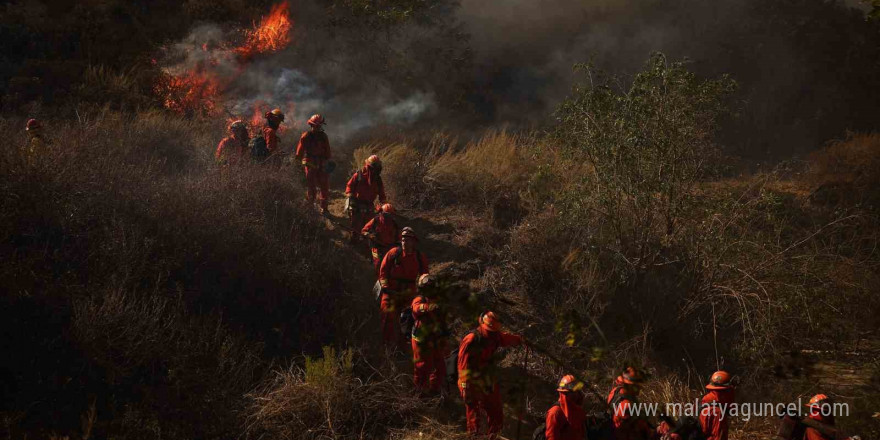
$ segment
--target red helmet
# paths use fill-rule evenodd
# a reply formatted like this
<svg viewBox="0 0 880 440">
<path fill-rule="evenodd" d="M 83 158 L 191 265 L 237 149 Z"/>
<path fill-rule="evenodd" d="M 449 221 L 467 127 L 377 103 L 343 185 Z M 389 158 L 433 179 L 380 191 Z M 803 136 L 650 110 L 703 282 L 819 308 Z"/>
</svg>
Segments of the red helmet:
<svg viewBox="0 0 880 440">
<path fill-rule="evenodd" d="M 246 130 L 247 127 L 245 123 L 241 120 L 237 120 L 233 121 L 229 124 L 228 129 L 230 132 L 238 130 Z"/>
<path fill-rule="evenodd" d="M 714 390 L 718 390 L 729 389 L 733 387 L 732 382 L 731 384 L 732 376 L 728 372 L 721 370 L 714 372 L 710 379 L 710 383 L 706 385 L 706 389 Z"/>
<path fill-rule="evenodd" d="M 381 163 L 379 156 L 374 154 L 374 155 L 369 156 L 365 161 L 365 165 L 370 166 L 368 165 L 372 165 L 376 163 Z"/>
<path fill-rule="evenodd" d="M 490 332 L 496 332 L 501 330 L 501 322 L 494 312 L 488 311 L 480 316 L 479 321 L 480 327 Z"/>
<path fill-rule="evenodd" d="M 266 119 L 273 119 L 281 121 L 284 121 L 285 117 L 283 113 L 280 109 L 276 108 L 266 113 L 265 116 Z"/>
<path fill-rule="evenodd" d="M 395 208 L 389 203 L 385 203 L 380 208 L 383 213 L 391 214 L 395 214 L 396 212 Z"/>
<path fill-rule="evenodd" d="M 578 380 L 572 375 L 568 374 L 561 378 L 558 384 L 557 391 L 563 392 L 578 391 L 584 387 L 584 383 Z"/>
<path fill-rule="evenodd" d="M 308 119 L 307 123 L 312 126 L 320 126 L 326 124 L 325 120 L 323 116 L 319 114 L 315 114 Z"/>
<path fill-rule="evenodd" d="M 828 395 L 822 394 L 817 394 L 812 397 L 809 402 L 804 406 L 811 407 L 816 407 L 821 406 L 824 401 L 826 404 L 829 399 Z"/>
<path fill-rule="evenodd" d="M 626 367 L 618 378 L 622 382 L 626 384 L 637 385 L 643 383 L 645 380 L 645 376 L 643 372 L 638 369 L 634 367 Z"/>
<path fill-rule="evenodd" d="M 27 121 L 26 126 L 26 130 L 28 131 L 37 129 L 41 128 L 41 123 L 37 120 L 32 118 Z"/>
<path fill-rule="evenodd" d="M 412 238 L 418 240 L 418 237 L 414 231 L 411 227 L 404 227 L 401 231 L 401 238 L 405 237 Z"/>
</svg>

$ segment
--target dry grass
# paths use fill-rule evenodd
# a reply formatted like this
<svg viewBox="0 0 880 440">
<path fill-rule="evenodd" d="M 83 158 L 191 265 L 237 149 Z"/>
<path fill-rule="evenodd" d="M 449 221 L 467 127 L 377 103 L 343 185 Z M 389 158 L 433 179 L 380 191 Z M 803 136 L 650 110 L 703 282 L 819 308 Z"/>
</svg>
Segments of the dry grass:
<svg viewBox="0 0 880 440">
<path fill-rule="evenodd" d="M 536 141 L 533 136 L 511 134 L 505 131 L 495 131 L 486 133 L 476 140 L 463 146 L 458 146 L 457 140 L 444 135 L 437 135 L 425 145 L 417 148 L 409 144 L 396 144 L 388 146 L 370 145 L 359 148 L 355 153 L 355 163 L 360 163 L 370 154 L 377 154 L 383 159 L 386 183 L 393 200 L 407 207 L 424 208 L 436 208 L 446 206 L 462 207 L 479 212 L 488 212 L 498 215 L 504 215 L 506 210 L 514 211 L 520 209 L 520 193 L 526 190 L 536 166 L 535 160 L 531 156 L 533 146 Z"/>
<path fill-rule="evenodd" d="M 359 368 L 370 372 L 367 379 L 360 379 L 354 372 L 353 352 L 349 349 L 338 354 L 331 348 L 325 346 L 323 358 L 306 360 L 304 368 L 294 366 L 275 373 L 275 377 L 249 396 L 251 400 L 247 426 L 248 438 L 299 439 L 328 438 L 343 439 L 386 438 L 390 429 L 404 426 L 412 422 L 424 405 L 410 390 L 408 381 L 401 377 L 388 376 L 364 363 L 360 363 Z"/>
<path fill-rule="evenodd" d="M 809 169 L 806 178 L 814 191 L 814 200 L 827 203 L 862 203 L 876 206 L 880 200 L 880 142 L 880 133 L 850 133 L 846 139 L 833 142 L 823 149 L 813 153 L 809 159 Z"/>
<path fill-rule="evenodd" d="M 51 432 L 61 435 L 128 438 L 161 435 L 167 438 L 214 438 L 238 435 L 244 393 L 257 384 L 273 357 L 317 349 L 334 338 L 335 327 L 325 325 L 336 305 L 330 291 L 338 288 L 342 273 L 331 264 L 349 257 L 332 250 L 322 222 L 302 200 L 302 189 L 290 176 L 290 170 L 261 167 L 217 169 L 211 157 L 222 132 L 220 125 L 149 112 L 128 116 L 106 111 L 82 113 L 76 122 L 45 121 L 49 147 L 32 160 L 16 147 L 26 144 L 21 120 L 0 120 L 0 130 L 8 134 L 11 147 L 0 151 L 0 248 L 5 256 L 0 275 L 4 282 L 1 328 L 4 334 L 19 335 L 7 341 L 16 356 L 3 358 L 0 368 L 11 373 L 2 417 L 26 414 L 10 427 L 14 436 Z"/>
</svg>

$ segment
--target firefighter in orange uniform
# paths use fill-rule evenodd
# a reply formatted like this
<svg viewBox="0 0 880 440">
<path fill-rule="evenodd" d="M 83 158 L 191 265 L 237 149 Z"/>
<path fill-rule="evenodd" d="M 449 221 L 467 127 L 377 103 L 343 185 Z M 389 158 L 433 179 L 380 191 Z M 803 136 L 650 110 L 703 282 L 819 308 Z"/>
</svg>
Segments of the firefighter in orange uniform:
<svg viewBox="0 0 880 440">
<path fill-rule="evenodd" d="M 371 253 L 375 270 L 378 275 L 381 262 L 385 254 L 398 242 L 399 238 L 400 230 L 393 217 L 395 213 L 394 207 L 389 203 L 385 203 L 381 208 L 379 213 L 364 226 L 362 230 L 362 235 L 366 236 L 370 240 L 371 246 Z"/>
<path fill-rule="evenodd" d="M 411 304 L 414 323 L 411 340 L 413 353 L 414 369 L 414 385 L 419 394 L 439 394 L 446 375 L 446 365 L 445 360 L 448 350 L 446 339 L 448 332 L 443 315 L 437 303 L 423 295 L 418 295 Z M 419 280 L 419 290 L 425 289 L 430 283 L 430 275 L 422 275 Z"/>
<path fill-rule="evenodd" d="M 710 382 L 705 388 L 710 391 L 702 397 L 700 414 L 699 419 L 700 425 L 703 435 L 706 440 L 727 440 L 729 429 L 729 415 L 723 412 L 735 401 L 735 393 L 731 375 L 725 371 L 717 371 L 710 377 Z"/>
<path fill-rule="evenodd" d="M 323 215 L 327 213 L 329 194 L 329 178 L 326 166 L 332 156 L 328 137 L 322 128 L 326 123 L 324 117 L 319 114 L 315 114 L 308 120 L 309 130 L 303 133 L 296 148 L 296 158 L 301 161 L 305 173 L 307 184 L 307 199 L 310 203 L 315 201 L 316 194 L 320 189 L 320 209 Z"/>
<path fill-rule="evenodd" d="M 381 287 L 380 302 L 381 321 L 383 342 L 390 345 L 396 345 L 399 341 L 399 324 L 398 313 L 415 298 L 418 290 L 418 281 L 420 276 L 428 273 L 428 262 L 424 255 L 418 251 L 418 238 L 412 228 L 404 227 L 401 233 L 401 246 L 393 248 L 387 252 L 382 261 L 379 271 L 379 282 Z"/>
<path fill-rule="evenodd" d="M 853 440 L 862 440 L 859 436 L 842 437 L 844 435 L 838 432 L 836 436 L 832 436 L 829 431 L 835 431 L 835 421 L 833 411 L 833 402 L 826 394 L 817 394 L 811 398 L 806 405 L 809 410 L 807 419 L 819 425 L 819 427 L 807 426 L 804 431 L 803 440 L 834 440 L 838 439 Z M 825 424 L 827 428 L 824 433 L 818 428 Z"/>
<path fill-rule="evenodd" d="M 280 145 L 280 139 L 277 133 L 280 127 L 280 124 L 285 120 L 285 116 L 281 110 L 276 108 L 265 114 L 266 124 L 262 129 L 263 138 L 265 139 L 266 147 L 268 151 L 269 157 L 275 156 L 281 154 Z"/>
<path fill-rule="evenodd" d="M 218 164 L 225 165 L 239 165 L 248 153 L 248 147 L 249 137 L 245 123 L 240 120 L 236 120 L 229 125 L 228 129 L 229 135 L 221 140 L 215 153 L 215 158 Z"/>
<path fill-rule="evenodd" d="M 547 413 L 545 431 L 546 440 L 585 440 L 585 427 L 586 415 L 582 406 L 584 395 L 580 390 L 584 388 L 584 384 L 572 375 L 565 375 L 558 384 L 559 399 Z"/>
<path fill-rule="evenodd" d="M 374 206 L 377 196 L 380 204 L 386 203 L 386 198 L 383 181 L 381 177 L 382 163 L 377 155 L 372 155 L 365 160 L 364 167 L 353 174 L 347 183 L 345 192 L 347 199 L 347 204 L 350 218 L 351 232 L 350 238 L 352 242 L 356 242 L 366 221 L 375 211 Z"/>
<path fill-rule="evenodd" d="M 463 338 L 459 347 L 457 368 L 458 372 L 458 388 L 465 403 L 468 434 L 472 436 L 478 435 L 480 428 L 480 411 L 485 412 L 487 417 L 487 433 L 490 439 L 498 437 L 503 425 L 503 409 L 499 387 L 495 373 L 495 361 L 494 356 L 498 348 L 522 345 L 525 341 L 521 336 L 501 331 L 501 323 L 494 312 L 489 311 L 480 316 L 478 327 Z"/>
<path fill-rule="evenodd" d="M 647 440 L 655 438 L 656 432 L 645 419 L 633 413 L 634 406 L 638 404 L 638 395 L 641 389 L 641 385 L 645 379 L 644 373 L 635 367 L 627 367 L 615 380 L 614 386 L 607 397 L 607 403 L 613 410 L 612 423 L 612 429 L 615 440 Z"/>
</svg>

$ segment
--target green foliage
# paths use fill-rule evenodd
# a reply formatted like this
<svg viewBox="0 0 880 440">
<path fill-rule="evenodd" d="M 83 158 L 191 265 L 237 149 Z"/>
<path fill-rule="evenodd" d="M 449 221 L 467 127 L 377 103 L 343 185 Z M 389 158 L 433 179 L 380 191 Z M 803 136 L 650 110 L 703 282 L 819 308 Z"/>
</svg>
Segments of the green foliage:
<svg viewBox="0 0 880 440">
<path fill-rule="evenodd" d="M 880 20 L 880 0 L 871 0 L 870 2 L 871 10 L 867 14 L 868 20 Z"/>
<path fill-rule="evenodd" d="M 576 192 L 568 195 L 568 202 L 576 210 L 586 207 L 581 196 L 587 195 L 597 203 L 589 208 L 591 214 L 598 213 L 610 221 L 620 216 L 621 210 L 631 209 L 649 213 L 659 213 L 664 221 L 667 235 L 675 233 L 676 219 L 687 207 L 694 185 L 709 175 L 718 152 L 713 142 L 719 119 L 726 111 L 725 100 L 735 89 L 736 83 L 726 76 L 712 80 L 700 80 L 680 62 L 668 62 L 664 55 L 653 54 L 644 71 L 638 73 L 627 90 L 617 90 L 614 79 L 595 74 L 589 66 L 579 65 L 593 76 L 594 83 L 576 88 L 573 95 L 560 106 L 557 113 L 560 122 L 556 137 L 570 156 L 585 159 L 593 170 Z M 650 230 L 654 229 L 652 216 L 646 216 L 640 227 Z"/>
<path fill-rule="evenodd" d="M 305 365 L 305 383 L 324 389 L 331 388 L 335 388 L 338 384 L 347 383 L 350 379 L 353 367 L 353 352 L 351 348 L 347 348 L 337 355 L 336 351 L 333 347 L 327 346 L 323 346 L 323 357 L 315 359 L 306 356 Z"/>
</svg>

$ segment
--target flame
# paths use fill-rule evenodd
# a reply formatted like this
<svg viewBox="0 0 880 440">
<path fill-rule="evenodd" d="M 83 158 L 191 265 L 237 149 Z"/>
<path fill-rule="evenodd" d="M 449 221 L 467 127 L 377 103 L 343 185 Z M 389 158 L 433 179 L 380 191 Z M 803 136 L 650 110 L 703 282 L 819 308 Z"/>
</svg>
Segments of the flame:
<svg viewBox="0 0 880 440">
<path fill-rule="evenodd" d="M 263 126 L 264 122 L 264 117 L 265 113 L 271 110 L 266 102 L 259 101 L 254 104 L 253 111 L 252 115 L 248 119 L 242 118 L 248 121 L 248 124 L 251 130 L 259 130 Z"/>
<path fill-rule="evenodd" d="M 267 16 L 263 17 L 260 24 L 253 29 L 246 32 L 246 40 L 243 46 L 236 48 L 235 51 L 242 59 L 247 60 L 257 54 L 277 51 L 286 47 L 291 41 L 290 31 L 292 27 L 292 23 L 289 17 L 289 3 L 285 2 L 275 5 Z"/>
<path fill-rule="evenodd" d="M 183 114 L 192 115 L 217 116 L 225 111 L 223 104 L 223 91 L 229 87 L 244 70 L 247 63 L 256 55 L 278 51 L 290 45 L 292 24 L 289 15 L 289 3 L 285 1 L 272 7 L 269 14 L 261 19 L 260 23 L 252 29 L 244 31 L 244 44 L 233 48 L 222 44 L 218 47 L 204 43 L 193 49 L 209 53 L 208 59 L 180 73 L 173 73 L 168 69 L 164 69 L 164 74 L 154 87 L 154 91 L 162 100 L 166 108 Z M 263 114 L 270 109 L 267 104 L 261 103 L 256 106 L 252 118 L 241 118 L 255 127 L 262 125 Z M 220 59 L 228 60 L 238 64 L 237 73 L 233 75 L 219 73 Z"/>
<path fill-rule="evenodd" d="M 183 114 L 216 115 L 220 109 L 219 103 L 220 97 L 219 91 L 220 87 L 218 81 L 209 74 L 192 70 L 179 75 L 165 75 L 154 88 L 158 95 L 164 97 L 164 102 L 165 107 Z"/>
</svg>

